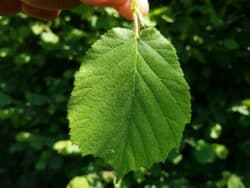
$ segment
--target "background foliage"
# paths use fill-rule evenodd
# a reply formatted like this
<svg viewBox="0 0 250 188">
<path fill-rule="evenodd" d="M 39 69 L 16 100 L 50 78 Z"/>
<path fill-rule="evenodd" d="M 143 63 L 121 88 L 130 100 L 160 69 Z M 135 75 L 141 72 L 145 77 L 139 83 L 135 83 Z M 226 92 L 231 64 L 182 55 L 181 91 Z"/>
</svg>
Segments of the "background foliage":
<svg viewBox="0 0 250 188">
<path fill-rule="evenodd" d="M 70 144 L 68 133 L 68 123 L 66 117 L 67 100 L 72 89 L 73 78 L 75 71 L 79 68 L 83 55 L 93 42 L 99 38 L 107 30 L 115 26 L 130 27 L 130 24 L 123 20 L 110 8 L 99 9 L 87 6 L 82 6 L 70 12 L 64 12 L 61 17 L 52 22 L 43 22 L 29 18 L 22 14 L 11 17 L 0 17 L 0 187 L 6 188 L 61 187 L 73 188 L 84 187 L 112 187 L 113 174 L 109 167 L 100 159 L 95 159 L 91 156 L 82 158 L 78 148 Z M 174 0 L 170 1 L 152 1 L 152 11 L 147 23 L 152 26 L 156 26 L 162 33 L 172 41 L 176 48 L 187 79 L 191 87 L 193 111 L 192 122 L 186 127 L 180 151 L 172 151 L 165 164 L 158 164 L 149 170 L 142 169 L 138 172 L 128 174 L 124 181 L 124 187 L 158 187 L 167 188 L 196 187 L 239 188 L 250 187 L 250 66 L 250 19 L 248 15 L 250 11 L 250 5 L 248 0 L 229 0 L 223 1 L 203 0 Z"/>
</svg>

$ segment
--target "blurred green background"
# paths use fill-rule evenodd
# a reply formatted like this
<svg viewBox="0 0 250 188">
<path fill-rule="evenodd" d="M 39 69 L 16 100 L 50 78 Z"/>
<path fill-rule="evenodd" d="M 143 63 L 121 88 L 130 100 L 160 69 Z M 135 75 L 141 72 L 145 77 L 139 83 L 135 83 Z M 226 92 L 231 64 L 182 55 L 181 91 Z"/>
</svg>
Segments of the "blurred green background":
<svg viewBox="0 0 250 188">
<path fill-rule="evenodd" d="M 68 134 L 69 130 L 66 116 L 67 103 L 73 84 L 74 73 L 78 70 L 86 50 L 106 31 L 114 27 L 132 27 L 130 23 L 121 18 L 110 8 L 99 8 L 83 5 L 74 10 L 63 12 L 62 16 L 51 22 L 44 22 L 30 18 L 22 14 L 9 17 L 0 17 L 0 188 L 64 188 L 113 187 L 113 180 L 114 175 L 109 167 L 100 159 L 96 159 L 90 156 L 81 157 L 78 148 L 71 145 Z M 186 126 L 180 151 L 172 151 L 164 164 L 155 164 L 151 170 L 142 169 L 137 172 L 128 174 L 124 180 L 123 187 L 168 188 L 250 188 L 250 15 L 250 0 L 182 0 L 158 1 L 151 1 L 152 9 L 150 15 L 150 19 L 146 19 L 146 23 L 151 26 L 156 26 L 166 37 L 170 39 L 176 48 L 187 80 L 191 86 L 193 116 L 190 124 Z"/>
</svg>

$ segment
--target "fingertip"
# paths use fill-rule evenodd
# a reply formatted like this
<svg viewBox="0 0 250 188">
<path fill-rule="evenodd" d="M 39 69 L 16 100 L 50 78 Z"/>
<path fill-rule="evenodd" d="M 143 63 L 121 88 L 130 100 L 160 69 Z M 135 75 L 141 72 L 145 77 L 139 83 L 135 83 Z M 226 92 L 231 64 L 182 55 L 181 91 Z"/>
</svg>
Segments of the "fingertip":
<svg viewBox="0 0 250 188">
<path fill-rule="evenodd" d="M 127 1 L 123 4 L 121 5 L 117 5 L 113 6 L 120 14 L 122 16 L 128 20 L 132 20 L 133 18 L 133 16 L 131 8 L 131 1 L 129 1 L 131 0 Z"/>
</svg>

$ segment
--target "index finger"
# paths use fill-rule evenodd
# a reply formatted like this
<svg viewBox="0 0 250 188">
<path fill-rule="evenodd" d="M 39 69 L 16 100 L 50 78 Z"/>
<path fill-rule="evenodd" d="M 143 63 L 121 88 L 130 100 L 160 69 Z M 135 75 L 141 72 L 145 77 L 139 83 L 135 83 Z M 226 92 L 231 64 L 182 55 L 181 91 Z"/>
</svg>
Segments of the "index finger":
<svg viewBox="0 0 250 188">
<path fill-rule="evenodd" d="M 0 0 L 1 5 L 0 8 L 0 14 L 3 15 L 7 15 L 19 12 L 20 10 L 21 4 L 19 0 Z"/>
<path fill-rule="evenodd" d="M 30 6 L 41 9 L 53 10 L 64 9 L 70 9 L 75 7 L 79 5 L 80 5 L 80 0 L 21 0 L 21 1 Z"/>
<path fill-rule="evenodd" d="M 124 4 L 127 0 L 81 0 L 82 2 L 87 3 L 93 5 L 101 6 L 112 5 L 120 5 Z"/>
</svg>

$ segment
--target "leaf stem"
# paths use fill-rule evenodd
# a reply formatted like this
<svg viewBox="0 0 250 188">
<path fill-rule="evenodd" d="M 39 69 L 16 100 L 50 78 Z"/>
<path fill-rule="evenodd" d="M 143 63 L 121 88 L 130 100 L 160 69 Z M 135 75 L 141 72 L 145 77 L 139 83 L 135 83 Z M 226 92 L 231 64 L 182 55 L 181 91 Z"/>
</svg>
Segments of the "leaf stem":
<svg viewBox="0 0 250 188">
<path fill-rule="evenodd" d="M 137 14 L 135 13 L 137 12 L 133 12 L 134 26 L 134 27 L 136 38 L 139 38 L 140 27 Z"/>
<path fill-rule="evenodd" d="M 142 14 L 137 8 L 136 12 L 140 26 L 143 27 L 145 27 L 144 19 Z"/>
<path fill-rule="evenodd" d="M 137 5 L 137 1 L 136 0 L 132 0 L 131 9 L 131 10 L 133 14 L 134 28 L 136 36 L 136 38 L 139 38 L 140 27 L 144 27 L 145 26 L 143 18 L 143 16 L 139 10 Z"/>
</svg>

